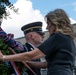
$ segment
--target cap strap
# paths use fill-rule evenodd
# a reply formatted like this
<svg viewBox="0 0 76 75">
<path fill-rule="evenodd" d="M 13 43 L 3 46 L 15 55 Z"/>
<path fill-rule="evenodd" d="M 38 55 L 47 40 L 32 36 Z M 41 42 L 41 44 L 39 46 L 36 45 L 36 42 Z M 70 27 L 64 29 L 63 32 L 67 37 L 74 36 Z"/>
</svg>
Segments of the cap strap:
<svg viewBox="0 0 76 75">
<path fill-rule="evenodd" d="M 37 27 L 33 27 L 23 30 L 25 31 L 35 28 L 41 28 L 41 26 L 35 26 Z"/>
</svg>

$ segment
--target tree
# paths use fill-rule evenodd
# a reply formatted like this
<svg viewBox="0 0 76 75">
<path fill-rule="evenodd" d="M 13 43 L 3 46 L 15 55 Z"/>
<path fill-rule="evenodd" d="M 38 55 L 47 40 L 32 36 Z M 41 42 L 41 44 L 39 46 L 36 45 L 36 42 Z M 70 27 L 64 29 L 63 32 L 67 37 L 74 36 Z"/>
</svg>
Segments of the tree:
<svg viewBox="0 0 76 75">
<path fill-rule="evenodd" d="M 9 13 L 11 12 L 7 11 L 7 7 L 14 11 L 15 13 L 19 11 L 18 10 L 17 8 L 16 10 L 12 3 L 8 0 L 0 0 L 0 26 L 3 18 L 7 19 L 7 15 L 8 16 L 11 14 Z"/>
</svg>

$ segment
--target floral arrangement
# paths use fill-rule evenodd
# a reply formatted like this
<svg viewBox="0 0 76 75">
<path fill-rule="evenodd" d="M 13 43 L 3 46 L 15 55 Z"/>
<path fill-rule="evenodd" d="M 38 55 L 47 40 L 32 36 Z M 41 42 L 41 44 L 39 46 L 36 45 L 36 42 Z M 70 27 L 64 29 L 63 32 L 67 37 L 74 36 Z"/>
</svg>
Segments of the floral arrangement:
<svg viewBox="0 0 76 75">
<path fill-rule="evenodd" d="M 14 70 L 12 65 L 11 67 L 10 61 L 6 62 L 2 61 L 0 61 L 0 74 L 3 75 L 11 75 L 9 74 L 14 73 Z M 13 51 L 9 50 L 9 46 L 6 44 L 5 44 L 4 40 L 0 38 L 0 50 L 1 50 L 3 54 L 8 55 L 8 54 L 12 54 L 12 52 Z M 24 70 L 24 65 L 22 63 L 18 63 L 18 61 L 16 64 L 17 68 L 21 73 L 21 75 L 25 74 L 24 73 L 23 68 Z M 15 48 L 14 51 L 16 51 L 18 54 L 18 52 Z M 10 71 L 9 72 L 9 70 L 10 70 Z"/>
<path fill-rule="evenodd" d="M 10 73 L 11 71 L 9 71 L 9 69 L 11 70 L 13 69 L 11 69 L 10 68 L 11 68 L 11 65 L 7 62 L 0 61 L 0 74 L 3 75 L 10 75 Z M 4 42 L 0 37 L 0 50 L 1 50 L 3 54 L 10 54 L 11 53 L 8 49 L 8 45 L 4 43 Z"/>
</svg>

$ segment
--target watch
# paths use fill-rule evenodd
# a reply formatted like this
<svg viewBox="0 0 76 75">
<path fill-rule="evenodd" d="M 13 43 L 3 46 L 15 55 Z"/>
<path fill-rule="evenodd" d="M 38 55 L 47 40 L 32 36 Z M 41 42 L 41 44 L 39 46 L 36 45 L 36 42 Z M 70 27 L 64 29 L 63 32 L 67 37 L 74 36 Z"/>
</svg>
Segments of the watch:
<svg viewBox="0 0 76 75">
<path fill-rule="evenodd" d="M 2 57 L 3 62 L 6 56 L 4 54 Z"/>
</svg>

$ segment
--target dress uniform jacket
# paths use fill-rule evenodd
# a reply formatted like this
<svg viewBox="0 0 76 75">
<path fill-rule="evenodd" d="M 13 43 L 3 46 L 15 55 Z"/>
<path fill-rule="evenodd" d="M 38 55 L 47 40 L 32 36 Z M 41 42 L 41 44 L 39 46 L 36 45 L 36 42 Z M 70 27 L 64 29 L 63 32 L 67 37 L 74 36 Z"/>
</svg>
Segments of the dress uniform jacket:
<svg viewBox="0 0 76 75">
<path fill-rule="evenodd" d="M 33 45 L 29 43 L 25 43 L 24 48 L 25 48 L 25 52 L 27 52 L 31 51 L 31 48 L 34 49 L 34 46 Z M 40 73 L 40 69 L 33 67 L 31 67 L 34 72 L 38 75 L 42 75 Z M 28 74 L 29 75 L 34 75 L 28 68 L 26 71 Z M 40 59 L 35 59 L 37 60 L 31 60 L 35 62 L 40 62 Z"/>
</svg>

